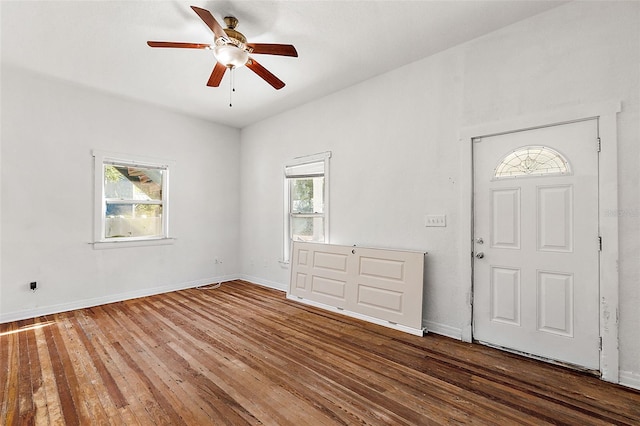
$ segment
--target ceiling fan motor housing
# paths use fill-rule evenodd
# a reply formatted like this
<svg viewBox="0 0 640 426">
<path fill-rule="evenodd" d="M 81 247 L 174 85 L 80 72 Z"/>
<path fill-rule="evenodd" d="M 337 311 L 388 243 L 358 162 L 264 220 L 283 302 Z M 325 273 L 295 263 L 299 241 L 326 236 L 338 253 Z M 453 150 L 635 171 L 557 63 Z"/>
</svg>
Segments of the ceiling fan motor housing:
<svg viewBox="0 0 640 426">
<path fill-rule="evenodd" d="M 235 39 L 241 43 L 246 43 L 247 39 L 243 34 L 235 30 L 235 28 L 238 24 L 237 18 L 229 16 L 224 18 L 224 21 L 227 26 L 224 30 L 227 35 L 231 38 Z"/>
</svg>

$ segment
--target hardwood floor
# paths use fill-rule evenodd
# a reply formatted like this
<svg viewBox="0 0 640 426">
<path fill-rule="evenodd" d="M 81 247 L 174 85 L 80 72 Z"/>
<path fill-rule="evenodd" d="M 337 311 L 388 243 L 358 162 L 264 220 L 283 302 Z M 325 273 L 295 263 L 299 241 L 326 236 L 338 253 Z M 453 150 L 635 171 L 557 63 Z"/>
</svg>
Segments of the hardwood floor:
<svg viewBox="0 0 640 426">
<path fill-rule="evenodd" d="M 287 301 L 283 293 L 234 280 L 215 290 L 192 289 L 0 325 L 0 424 L 133 425 L 137 424 L 198 425 L 214 424 L 319 425 L 361 424 L 384 425 L 473 424 L 565 424 L 580 425 L 603 424 L 640 425 L 640 393 L 589 376 L 477 345 L 472 345 L 431 334 L 421 338 Z"/>
</svg>

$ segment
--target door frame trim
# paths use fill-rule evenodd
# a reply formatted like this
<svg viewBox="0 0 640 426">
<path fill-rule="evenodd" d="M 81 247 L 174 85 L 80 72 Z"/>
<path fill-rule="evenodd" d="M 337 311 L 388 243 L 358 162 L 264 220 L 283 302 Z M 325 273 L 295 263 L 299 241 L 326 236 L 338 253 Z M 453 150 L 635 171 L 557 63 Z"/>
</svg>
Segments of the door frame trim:
<svg viewBox="0 0 640 426">
<path fill-rule="evenodd" d="M 473 315 L 472 311 L 473 297 L 473 160 L 472 149 L 473 139 L 590 119 L 598 119 L 598 132 L 602 145 L 599 160 L 599 228 L 603 243 L 600 259 L 599 294 L 600 316 L 600 335 L 602 339 L 602 348 L 600 354 L 600 373 L 603 380 L 619 384 L 618 324 L 619 320 L 618 267 L 619 248 L 618 239 L 618 160 L 617 115 L 621 110 L 621 101 L 609 101 L 589 104 L 582 104 L 571 107 L 516 117 L 499 121 L 461 128 L 459 136 L 460 158 L 460 197 L 459 202 L 461 231 L 459 235 L 459 247 L 469 247 L 470 256 L 460 256 L 459 269 L 469 277 L 466 309 L 462 330 L 462 340 L 468 342 L 473 341 Z"/>
</svg>

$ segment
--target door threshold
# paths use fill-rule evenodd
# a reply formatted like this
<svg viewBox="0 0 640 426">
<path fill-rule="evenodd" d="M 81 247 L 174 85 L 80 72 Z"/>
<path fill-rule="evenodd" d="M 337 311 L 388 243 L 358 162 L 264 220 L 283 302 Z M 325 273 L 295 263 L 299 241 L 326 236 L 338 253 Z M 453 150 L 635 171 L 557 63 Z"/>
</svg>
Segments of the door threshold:
<svg viewBox="0 0 640 426">
<path fill-rule="evenodd" d="M 596 377 L 601 378 L 601 373 L 599 370 L 595 370 L 582 366 L 549 358 L 498 345 L 474 339 L 473 342 L 479 344 L 493 348 L 502 351 L 543 362 L 556 365 L 568 369 L 581 372 Z"/>
</svg>

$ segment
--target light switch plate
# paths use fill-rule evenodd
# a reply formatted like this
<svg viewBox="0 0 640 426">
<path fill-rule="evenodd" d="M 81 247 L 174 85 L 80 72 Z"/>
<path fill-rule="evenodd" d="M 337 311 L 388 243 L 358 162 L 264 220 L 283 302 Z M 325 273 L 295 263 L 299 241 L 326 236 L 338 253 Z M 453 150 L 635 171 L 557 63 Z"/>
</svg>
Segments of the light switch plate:
<svg viewBox="0 0 640 426">
<path fill-rule="evenodd" d="M 446 215 L 425 215 L 424 220 L 425 218 L 425 227 L 446 227 Z"/>
</svg>

